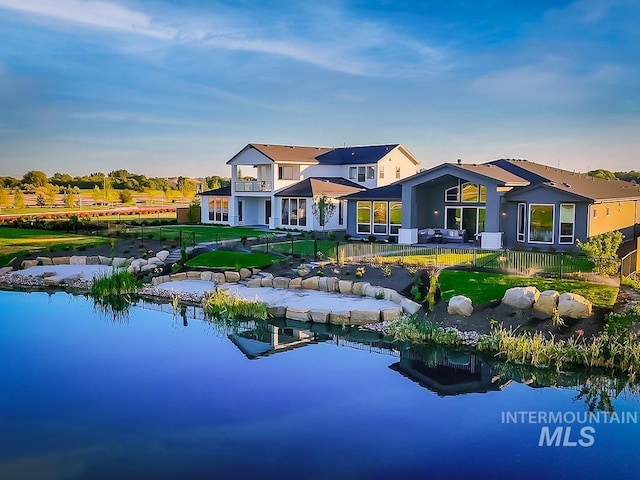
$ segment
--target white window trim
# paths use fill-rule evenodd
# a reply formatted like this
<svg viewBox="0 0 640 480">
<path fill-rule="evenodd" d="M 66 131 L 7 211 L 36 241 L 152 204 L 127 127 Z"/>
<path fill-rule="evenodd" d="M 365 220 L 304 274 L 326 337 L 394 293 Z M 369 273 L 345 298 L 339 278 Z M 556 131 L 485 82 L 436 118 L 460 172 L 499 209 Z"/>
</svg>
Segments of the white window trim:
<svg viewBox="0 0 640 480">
<path fill-rule="evenodd" d="M 447 227 L 448 209 L 461 209 L 460 222 L 455 229 L 462 229 L 462 225 L 463 211 L 461 210 L 468 209 L 476 209 L 476 223 L 475 228 L 476 232 L 479 232 L 480 217 L 479 212 L 481 209 L 485 210 L 485 221 L 486 219 L 486 207 L 484 206 L 459 205 L 455 206 L 445 206 L 445 213 L 443 222 L 444 228 L 450 228 Z"/>
<path fill-rule="evenodd" d="M 559 215 L 558 222 L 558 244 L 562 244 L 567 245 L 571 244 L 572 246 L 575 242 L 575 227 L 576 209 L 576 205 L 571 203 L 561 203 L 560 206 L 561 211 L 563 205 L 569 205 L 573 207 L 572 231 L 571 238 L 573 239 L 569 242 L 565 242 L 561 241 L 562 237 L 568 235 L 561 235 L 561 219 Z"/>
<path fill-rule="evenodd" d="M 285 223 L 283 218 L 280 219 L 280 223 L 282 226 L 293 227 L 301 227 L 306 228 L 308 225 L 308 221 L 309 217 L 308 212 L 309 207 L 310 199 L 306 197 L 282 197 L 280 201 L 280 212 L 282 212 L 282 208 L 285 200 L 288 201 L 288 214 L 287 223 Z M 297 214 L 300 209 L 300 203 L 301 199 L 305 201 L 305 208 L 304 213 L 305 225 L 300 225 L 300 218 Z M 296 223 L 294 224 L 291 223 L 292 213 L 292 202 L 294 199 L 296 202 Z"/>
<path fill-rule="evenodd" d="M 535 204 L 529 204 L 527 224 L 527 237 L 528 243 L 532 244 L 536 244 L 553 245 L 555 242 L 555 204 L 541 204 L 537 203 Z M 530 226 L 531 218 L 531 210 L 532 206 L 552 206 L 552 227 L 551 229 L 552 237 L 550 242 L 532 241 L 531 238 L 531 230 Z"/>
<path fill-rule="evenodd" d="M 372 225 L 373 217 L 372 206 L 371 202 L 363 201 L 356 201 L 356 232 L 359 234 L 372 234 Z M 358 215 L 360 207 L 358 206 L 361 204 L 368 204 L 369 210 L 369 215 L 370 219 L 368 225 L 370 231 L 361 231 L 360 228 L 361 225 L 367 225 L 364 223 L 359 221 Z"/>
<path fill-rule="evenodd" d="M 389 229 L 389 201 L 384 201 L 379 200 L 377 201 L 372 201 L 371 209 L 372 215 L 372 234 L 377 235 L 388 235 Z M 386 223 L 375 223 L 375 209 L 374 204 L 381 204 L 385 204 L 385 211 Z M 376 226 L 384 226 L 385 232 L 376 232 Z"/>
<path fill-rule="evenodd" d="M 527 233 L 526 232 L 527 228 L 526 213 L 526 203 L 517 203 L 517 217 L 516 234 L 516 238 L 517 242 L 525 243 Z M 523 232 L 519 232 L 519 229 L 522 222 L 524 230 Z"/>
</svg>

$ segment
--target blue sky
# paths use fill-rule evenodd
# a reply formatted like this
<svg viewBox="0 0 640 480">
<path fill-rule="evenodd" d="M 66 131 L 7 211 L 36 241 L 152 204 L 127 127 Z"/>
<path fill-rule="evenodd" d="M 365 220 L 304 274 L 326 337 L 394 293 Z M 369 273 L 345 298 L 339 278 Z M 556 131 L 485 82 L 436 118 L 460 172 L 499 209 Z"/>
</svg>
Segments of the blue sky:
<svg viewBox="0 0 640 480">
<path fill-rule="evenodd" d="M 230 174 L 225 162 L 248 142 L 325 146 L 402 143 L 427 167 L 461 158 L 467 162 L 482 162 L 500 158 L 522 158 L 581 171 L 597 168 L 640 171 L 640 28 L 640 4 L 637 0 L 523 1 L 288 1 L 0 0 L 0 175 L 22 176 L 29 169 L 78 174 L 122 168 L 153 176 Z"/>
</svg>

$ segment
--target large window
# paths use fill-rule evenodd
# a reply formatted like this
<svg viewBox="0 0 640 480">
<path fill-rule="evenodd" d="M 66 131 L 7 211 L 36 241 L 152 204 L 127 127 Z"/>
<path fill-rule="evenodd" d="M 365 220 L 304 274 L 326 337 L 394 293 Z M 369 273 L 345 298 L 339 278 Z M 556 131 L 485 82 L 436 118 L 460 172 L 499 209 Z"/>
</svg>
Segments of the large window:
<svg viewBox="0 0 640 480">
<path fill-rule="evenodd" d="M 465 230 L 468 239 L 473 239 L 475 235 L 484 231 L 485 229 L 486 215 L 486 211 L 485 207 L 477 207 L 446 207 L 445 212 L 445 228 L 452 229 Z"/>
<path fill-rule="evenodd" d="M 573 244 L 575 237 L 575 204 L 560 204 L 559 233 L 559 243 L 564 244 Z"/>
<path fill-rule="evenodd" d="M 398 235 L 402 224 L 402 202 L 389 202 L 389 215 L 390 235 Z"/>
<path fill-rule="evenodd" d="M 375 166 L 361 166 L 355 167 L 349 167 L 349 179 L 354 180 L 358 182 L 364 182 L 367 180 L 375 179 Z"/>
<path fill-rule="evenodd" d="M 211 197 L 208 202 L 209 208 L 209 220 L 219 222 L 228 222 L 228 197 Z"/>
<path fill-rule="evenodd" d="M 445 190 L 445 202 L 466 203 L 486 203 L 486 195 L 487 193 L 486 186 L 473 183 L 466 182 L 450 188 Z"/>
<path fill-rule="evenodd" d="M 303 198 L 283 198 L 281 204 L 282 208 L 281 215 L 281 225 L 298 226 L 306 226 L 307 199 Z"/>
<path fill-rule="evenodd" d="M 525 242 L 526 222 L 526 203 L 518 203 L 517 224 L 517 242 Z"/>
<path fill-rule="evenodd" d="M 554 205 L 538 204 L 529 204 L 529 243 L 554 243 Z"/>
<path fill-rule="evenodd" d="M 388 202 L 379 201 L 377 202 L 373 202 L 373 209 L 374 217 L 373 234 L 387 234 L 388 228 Z"/>
<path fill-rule="evenodd" d="M 357 202 L 357 233 L 371 233 L 371 202 Z"/>
</svg>

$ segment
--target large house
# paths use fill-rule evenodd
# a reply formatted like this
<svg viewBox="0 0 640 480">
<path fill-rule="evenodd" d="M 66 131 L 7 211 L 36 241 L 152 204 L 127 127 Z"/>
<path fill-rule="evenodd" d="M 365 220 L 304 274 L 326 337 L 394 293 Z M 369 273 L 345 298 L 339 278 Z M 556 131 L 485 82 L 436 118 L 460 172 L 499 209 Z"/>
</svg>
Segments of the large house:
<svg viewBox="0 0 640 480">
<path fill-rule="evenodd" d="M 459 238 L 465 241 L 478 243 L 485 248 L 514 247 L 564 250 L 574 247 L 578 239 L 584 242 L 595 235 L 619 229 L 629 241 L 638 237 L 640 187 L 626 181 L 601 179 L 524 160 L 501 159 L 482 164 L 445 163 L 419 173 L 388 186 L 353 193 L 347 196 L 347 233 L 356 237 L 376 236 L 387 239 L 397 234 L 399 243 L 414 244 L 421 240 L 420 232 L 441 229 L 464 232 Z"/>
<path fill-rule="evenodd" d="M 233 225 L 264 225 L 270 228 L 293 228 L 303 230 L 343 230 L 347 229 L 346 216 L 347 200 L 341 200 L 343 196 L 365 190 L 384 186 L 415 174 L 418 160 L 400 144 L 333 148 L 257 144 L 253 143 L 247 145 L 226 163 L 231 166 L 231 186 L 201 193 L 201 223 L 219 223 Z M 335 211 L 325 225 L 321 225 L 313 213 L 313 205 L 323 195 L 335 204 Z M 250 180 L 246 178 L 249 171 L 252 175 Z"/>
</svg>

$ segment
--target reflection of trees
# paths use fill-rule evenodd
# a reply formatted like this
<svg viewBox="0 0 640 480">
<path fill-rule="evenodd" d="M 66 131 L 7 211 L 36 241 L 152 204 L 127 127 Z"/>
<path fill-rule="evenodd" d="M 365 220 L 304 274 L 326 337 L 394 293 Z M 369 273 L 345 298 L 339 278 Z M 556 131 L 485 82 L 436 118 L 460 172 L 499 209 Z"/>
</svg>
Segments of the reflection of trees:
<svg viewBox="0 0 640 480">
<path fill-rule="evenodd" d="M 114 322 L 117 323 L 128 321 L 129 317 L 129 311 L 132 305 L 137 301 L 137 297 L 130 295 L 104 295 L 93 297 L 94 303 L 94 310 L 101 314 L 103 317 L 108 318 Z"/>
</svg>

